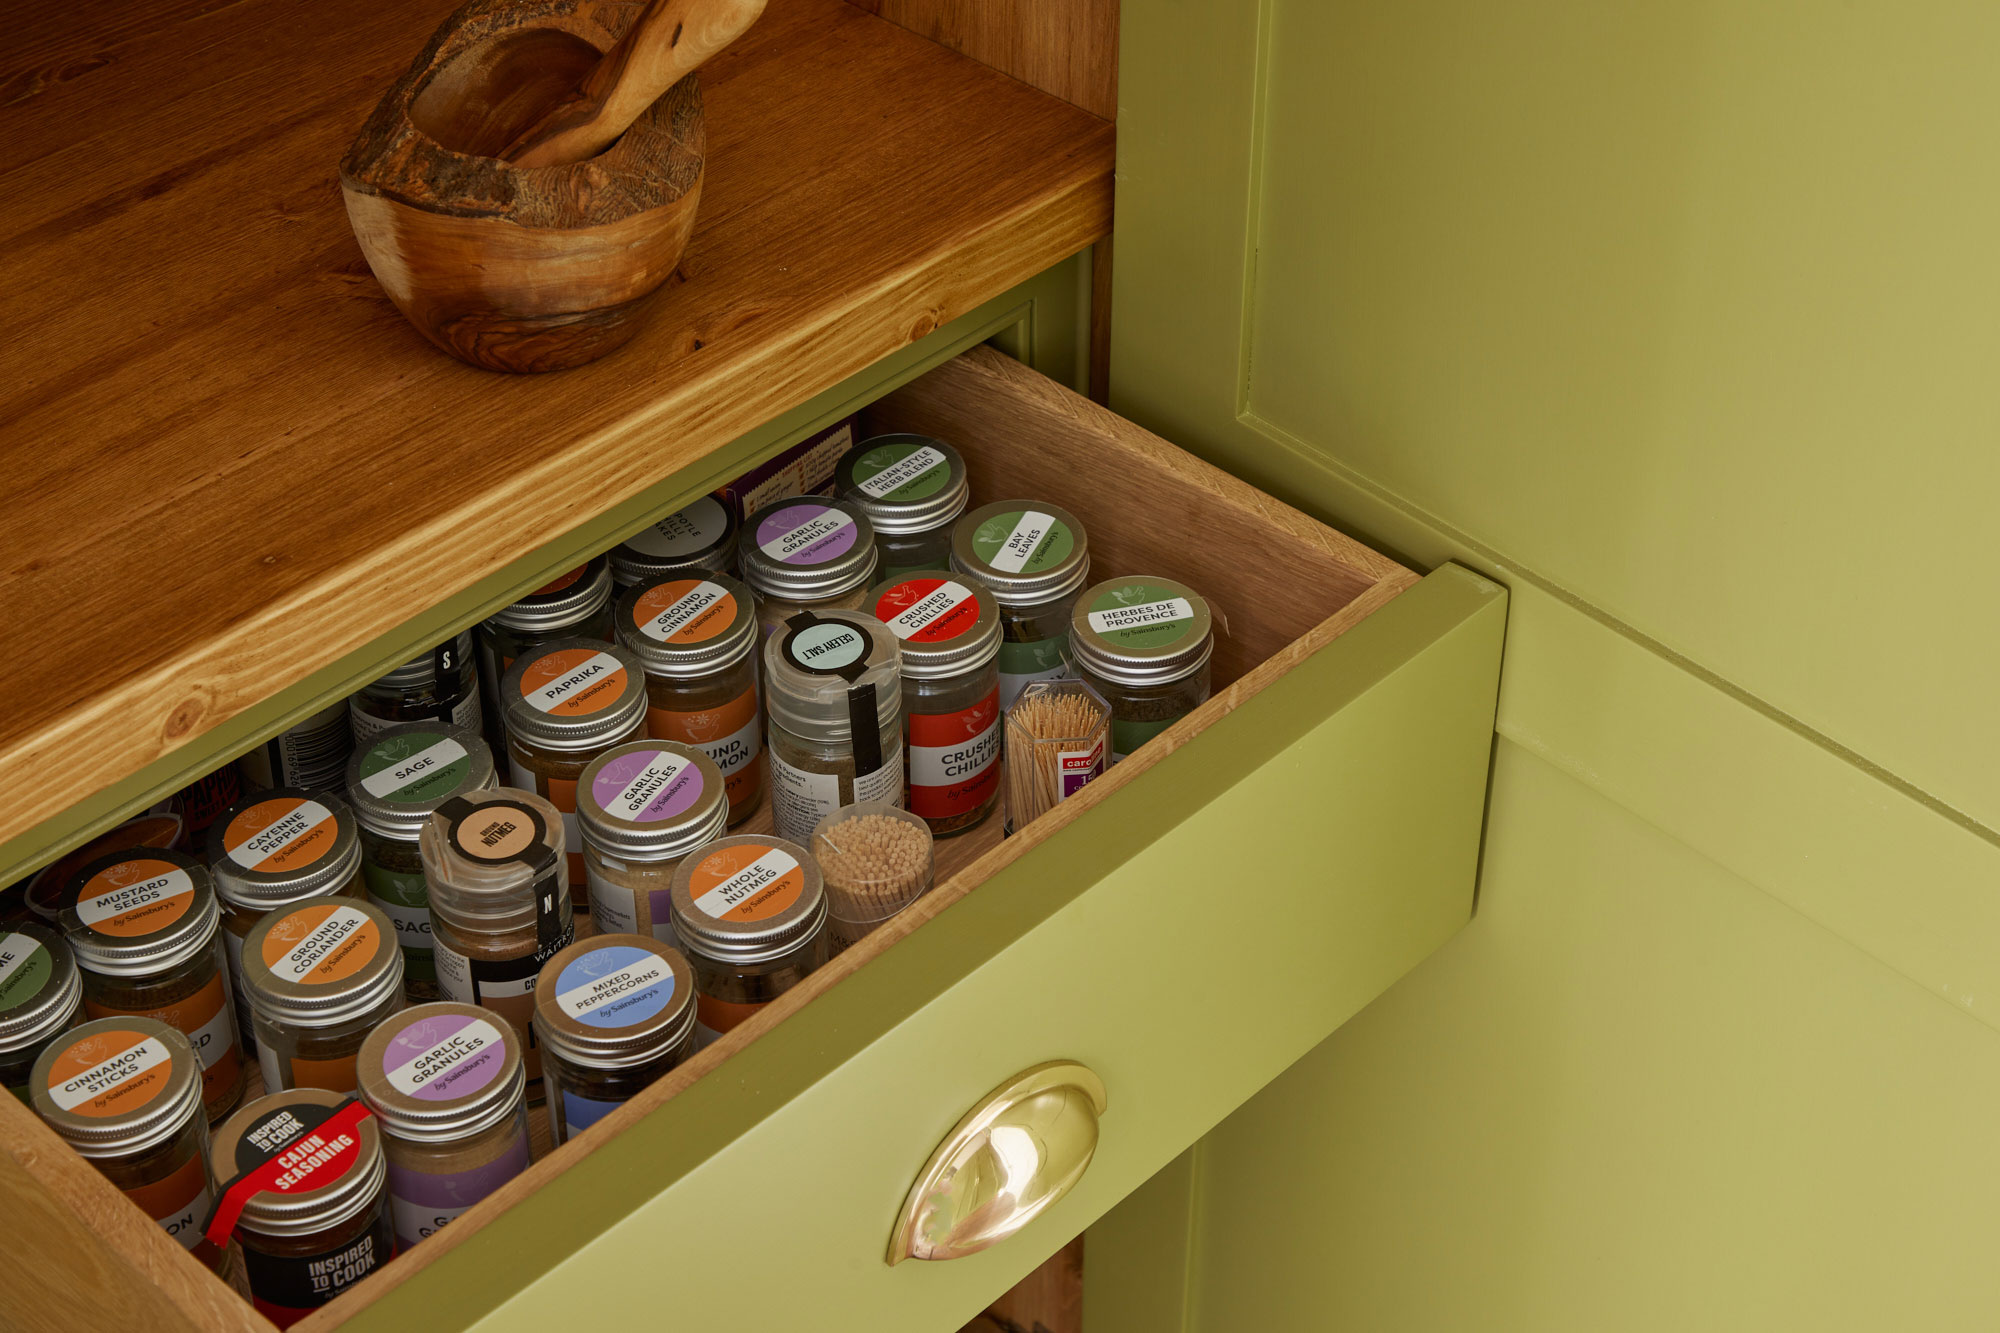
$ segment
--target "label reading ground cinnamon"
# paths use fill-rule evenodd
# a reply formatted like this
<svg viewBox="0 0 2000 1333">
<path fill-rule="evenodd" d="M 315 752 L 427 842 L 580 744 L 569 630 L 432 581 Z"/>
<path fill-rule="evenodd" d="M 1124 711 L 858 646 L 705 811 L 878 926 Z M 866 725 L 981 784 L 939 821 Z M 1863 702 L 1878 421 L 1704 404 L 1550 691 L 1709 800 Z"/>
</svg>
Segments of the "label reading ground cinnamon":
<svg viewBox="0 0 2000 1333">
<path fill-rule="evenodd" d="M 93 1120 L 127 1114 L 148 1105 L 166 1089 L 171 1072 L 171 1052 L 158 1038 L 125 1028 L 101 1031 L 73 1042 L 54 1059 L 47 1077 L 48 1093 L 58 1108 Z"/>
<path fill-rule="evenodd" d="M 150 934 L 166 929 L 184 916 L 193 907 L 195 883 L 187 870 L 167 860 L 143 857 L 117 862 L 96 873 L 80 890 L 76 911 L 83 924 L 101 934 L 128 938 Z"/>
<path fill-rule="evenodd" d="M 377 957 L 383 943 L 377 924 L 359 909 L 342 904 L 315 904 L 290 911 L 268 929 L 262 947 L 262 959 L 276 979 L 303 985 L 323 985 L 351 977 Z"/>
<path fill-rule="evenodd" d="M 304 870 L 331 853 L 337 840 L 338 825 L 332 810 L 318 801 L 295 797 L 280 797 L 254 803 L 231 819 L 223 834 L 227 857 L 246 870 L 262 873 L 291 873 Z"/>
<path fill-rule="evenodd" d="M 523 698 L 540 712 L 569 717 L 586 716 L 614 705 L 624 694 L 628 684 L 626 668 L 610 653 L 582 647 L 552 651 L 530 663 L 524 670 L 519 687 Z"/>
<path fill-rule="evenodd" d="M 716 708 L 684 711 L 655 707 L 648 710 L 647 730 L 652 738 L 678 741 L 699 748 L 711 758 L 723 774 L 732 810 L 756 799 L 761 785 L 756 761 L 762 750 L 762 724 L 756 687 L 754 683 L 733 700 Z"/>
<path fill-rule="evenodd" d="M 932 577 L 918 577 L 905 580 L 888 589 L 878 599 L 873 613 L 901 640 L 920 643 L 943 643 L 973 630 L 981 615 L 974 591 L 957 581 Z"/>
<path fill-rule="evenodd" d="M 665 644 L 690 645 L 707 641 L 723 633 L 736 619 L 738 608 L 734 595 L 711 580 L 676 580 L 651 588 L 634 600 L 633 617 L 636 628 L 648 638 Z"/>
<path fill-rule="evenodd" d="M 689 888 L 694 907 L 717 920 L 754 921 L 776 917 L 797 902 L 805 887 L 805 876 L 798 860 L 784 850 L 761 843 L 744 843 L 717 849 L 704 856 L 690 874 Z"/>
</svg>

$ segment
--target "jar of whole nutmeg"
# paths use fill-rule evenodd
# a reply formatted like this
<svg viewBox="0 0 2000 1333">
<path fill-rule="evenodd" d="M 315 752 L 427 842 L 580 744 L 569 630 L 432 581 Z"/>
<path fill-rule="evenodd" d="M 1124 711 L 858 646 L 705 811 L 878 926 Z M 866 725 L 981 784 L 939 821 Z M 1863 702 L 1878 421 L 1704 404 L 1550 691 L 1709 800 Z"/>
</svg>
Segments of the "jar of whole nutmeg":
<svg viewBox="0 0 2000 1333">
<path fill-rule="evenodd" d="M 675 873 L 672 889 L 676 936 L 694 974 L 700 1041 L 706 1045 L 741 1023 L 825 963 L 830 955 L 827 927 L 828 910 L 821 873 L 802 845 L 769 835 L 736 835 L 720 839 L 684 859 Z"/>
</svg>

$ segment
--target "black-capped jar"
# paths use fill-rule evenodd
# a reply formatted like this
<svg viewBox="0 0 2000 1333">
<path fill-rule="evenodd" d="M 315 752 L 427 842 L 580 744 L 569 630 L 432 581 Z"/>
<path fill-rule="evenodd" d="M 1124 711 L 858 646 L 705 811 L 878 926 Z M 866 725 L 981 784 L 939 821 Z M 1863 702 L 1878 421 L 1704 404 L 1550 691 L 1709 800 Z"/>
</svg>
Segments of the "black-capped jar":
<svg viewBox="0 0 2000 1333">
<path fill-rule="evenodd" d="M 515 660 L 530 649 L 558 639 L 611 640 L 611 606 L 615 588 L 608 559 L 600 555 L 570 570 L 512 604 L 494 613 L 479 625 L 477 634 L 479 675 L 489 708 L 485 732 L 497 751 L 504 746 L 504 710 L 499 686 Z"/>
<path fill-rule="evenodd" d="M 289 1326 L 369 1276 L 392 1258 L 394 1241 L 380 1131 L 374 1117 L 359 1100 L 322 1089 L 302 1088 L 257 1098 L 223 1123 L 213 1136 L 212 1157 L 222 1203 L 213 1229 L 228 1225 L 241 1248 L 253 1306 L 281 1328 Z"/>
<path fill-rule="evenodd" d="M 616 593 L 620 595 L 636 585 L 662 579 L 699 578 L 713 574 L 735 575 L 737 567 L 737 550 L 740 525 L 733 506 L 707 494 L 642 530 L 608 553 Z"/>
<path fill-rule="evenodd" d="M 879 620 L 860 610 L 798 613 L 782 632 L 766 640 L 764 677 L 775 826 L 780 835 L 803 844 L 821 818 L 843 805 L 872 801 L 904 804 L 899 642 Z"/>
<path fill-rule="evenodd" d="M 403 1007 L 403 961 L 392 923 L 381 910 L 363 901 L 318 899 L 268 913 L 245 939 L 243 980 L 258 1038 L 258 1056 L 267 1092 L 306 1086 L 351 1093 L 357 1087 L 356 1058 L 364 1039 L 379 1024 Z"/>
<path fill-rule="evenodd" d="M 90 1017 L 143 1016 L 164 1022 L 187 1035 L 201 1063 L 204 1103 L 211 1122 L 219 1119 L 240 1101 L 247 1073 L 230 996 L 224 945 L 220 937 L 220 910 L 210 873 L 196 858 L 166 849 L 137 849 L 104 856 L 81 869 L 64 895 L 61 919 L 81 973 L 84 1009 Z"/>
<path fill-rule="evenodd" d="M 692 972 L 680 952 L 651 938 L 628 934 L 610 934 L 576 942 L 545 964 L 536 986 L 535 1031 L 543 1053 L 551 1140 L 558 1145 L 591 1126 L 687 1058 L 695 1048 L 697 1019 Z"/>
<path fill-rule="evenodd" d="M 990 588 L 1000 608 L 1003 639 L 998 658 L 1001 710 L 1006 710 L 1030 681 L 1065 677 L 1071 608 L 1088 578 L 1090 563 L 1087 535 L 1081 523 L 1067 510 L 1040 500 L 1010 500 L 984 505 L 962 516 L 954 528 L 950 568 Z"/>
<path fill-rule="evenodd" d="M 466 630 L 369 684 L 348 699 L 349 712 L 356 745 L 365 746 L 389 726 L 402 722 L 436 720 L 483 730 L 483 715 L 471 630 Z"/>
<path fill-rule="evenodd" d="M 15 921 L 0 925 L 0 1084 L 22 1101 L 29 1101 L 29 1075 L 43 1048 L 77 1023 L 81 1015 L 81 979 L 71 949 L 59 932 L 39 922 Z"/>
<path fill-rule="evenodd" d="M 743 1022 L 828 961 L 827 907 L 822 876 L 807 850 L 796 842 L 766 835 L 736 835 L 722 838 L 682 861 L 672 887 L 676 936 L 695 977 L 697 1017 L 701 1044 L 707 1044 Z"/>
<path fill-rule="evenodd" d="M 670 890 L 673 873 L 684 856 L 723 834 L 729 812 L 722 775 L 706 754 L 696 748 L 670 741 L 644 740 L 619 745 L 595 758 L 579 780 L 577 820 L 583 846 L 592 920 L 598 932 L 639 934 L 673 943 Z"/>
<path fill-rule="evenodd" d="M 1112 763 L 1118 762 L 1206 701 L 1210 691 L 1210 660 L 1213 648 L 1212 616 L 1206 600 L 1184 584 L 1160 576 L 1133 576 L 1095 584 L 1077 600 L 1072 614 L 1071 649 L 1079 677 L 1096 689 L 1111 707 Z"/>
<path fill-rule="evenodd" d="M 743 583 L 723 575 L 671 576 L 639 584 L 621 597 L 616 621 L 620 643 L 644 664 L 648 690 L 647 735 L 699 747 L 715 762 L 725 779 L 731 826 L 747 820 L 763 803 L 767 767 L 763 752 L 757 652 L 760 640 L 754 597 Z"/>
<path fill-rule="evenodd" d="M 879 562 L 875 577 L 880 582 L 924 570 L 944 569 L 950 560 L 952 527 L 968 505 L 969 489 L 964 461 L 954 448 L 941 440 L 914 434 L 888 434 L 866 439 L 842 456 L 835 470 L 835 492 L 867 517 L 874 529 Z"/>
<path fill-rule="evenodd" d="M 337 796 L 301 788 L 273 788 L 234 805 L 209 828 L 207 857 L 222 910 L 222 935 L 228 958 L 240 1037 L 247 1053 L 255 1053 L 257 1040 L 244 987 L 242 962 L 244 937 L 270 911 L 321 896 L 362 897 L 362 845 L 352 812 Z"/>
<path fill-rule="evenodd" d="M 933 835 L 945 836 L 973 829 L 991 815 L 999 800 L 1001 739 L 997 659 L 1003 644 L 999 610 L 991 592 L 968 578 L 933 569 L 886 581 L 871 591 L 870 610 L 900 642 L 908 811 L 923 818 Z"/>
<path fill-rule="evenodd" d="M 856 508 L 844 502 L 801 497 L 776 503 L 746 519 L 747 539 L 740 544 L 739 561 L 743 579 L 756 594 L 758 619 L 765 635 L 770 636 L 802 609 L 822 610 L 859 608 L 879 562 L 871 523 Z"/>
</svg>

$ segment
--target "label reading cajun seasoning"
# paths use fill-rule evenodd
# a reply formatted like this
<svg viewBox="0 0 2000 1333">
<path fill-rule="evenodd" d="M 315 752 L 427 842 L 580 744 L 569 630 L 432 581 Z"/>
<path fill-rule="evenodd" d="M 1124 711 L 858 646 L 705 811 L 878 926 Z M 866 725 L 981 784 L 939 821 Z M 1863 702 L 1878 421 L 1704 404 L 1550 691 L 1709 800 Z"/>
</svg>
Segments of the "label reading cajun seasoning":
<svg viewBox="0 0 2000 1333">
<path fill-rule="evenodd" d="M 909 714 L 909 809 L 920 816 L 936 819 L 975 810 L 995 792 L 999 776 L 1000 736 L 998 688 L 971 707 L 948 714 Z"/>
<path fill-rule="evenodd" d="M 271 874 L 302 871 L 331 853 L 337 839 L 338 826 L 332 811 L 321 802 L 297 797 L 279 797 L 255 803 L 232 818 L 223 833 L 227 857 L 246 870 Z"/>
<path fill-rule="evenodd" d="M 797 859 L 782 849 L 758 843 L 745 843 L 717 849 L 704 856 L 690 874 L 689 888 L 694 907 L 717 920 L 756 921 L 775 917 L 795 904 L 804 890 L 806 876 Z"/>
<path fill-rule="evenodd" d="M 712 497 L 703 496 L 684 508 L 634 535 L 625 544 L 641 554 L 664 559 L 677 559 L 693 555 L 713 547 L 728 529 L 728 516 L 721 504 Z"/>
<path fill-rule="evenodd" d="M 503 1033 L 488 1020 L 452 1014 L 409 1021 L 388 1043 L 382 1058 L 383 1072 L 392 1087 L 410 1097 L 427 1101 L 447 1101 L 470 1096 L 489 1086 L 500 1074 L 506 1061 Z"/>
<path fill-rule="evenodd" d="M 909 501 L 927 498 L 942 489 L 949 477 L 946 455 L 930 445 L 904 441 L 871 448 L 857 458 L 853 466 L 855 486 L 877 500 Z"/>
<path fill-rule="evenodd" d="M 355 907 L 332 903 L 307 905 L 287 913 L 267 930 L 262 947 L 262 960 L 277 979 L 303 985 L 325 985 L 352 976 L 376 957 L 382 946 L 379 929 L 369 917 Z"/>
<path fill-rule="evenodd" d="M 692 760 L 663 749 L 635 750 L 605 762 L 592 782 L 592 797 L 611 816 L 634 822 L 653 822 L 680 817 L 695 805 L 704 792 L 701 773 Z"/>
<path fill-rule="evenodd" d="M 546 654 L 525 667 L 519 686 L 523 699 L 541 712 L 563 716 L 585 716 L 613 705 L 623 696 L 627 682 L 626 668 L 610 653 L 584 648 L 570 648 Z"/>
<path fill-rule="evenodd" d="M 1195 611 L 1187 599 L 1166 586 L 1143 583 L 1127 583 L 1102 593 L 1093 603 L 1086 620 L 1092 629 L 1109 641 L 1125 647 L 1147 649 L 1168 646 L 1183 638 L 1194 628 Z"/>
<path fill-rule="evenodd" d="M 188 871 L 169 861 L 148 857 L 118 862 L 96 873 L 80 890 L 76 911 L 84 924 L 100 934 L 122 937 L 145 936 L 165 929 L 185 916 L 194 903 L 194 882 Z"/>
<path fill-rule="evenodd" d="M 781 505 L 758 517 L 755 538 L 762 551 L 773 560 L 790 565 L 811 565 L 827 563 L 845 554 L 854 547 L 858 530 L 851 516 L 826 504 L 808 501 Z"/>
<path fill-rule="evenodd" d="M 956 581 L 932 577 L 910 578 L 887 590 L 877 600 L 874 612 L 900 640 L 921 643 L 944 643 L 970 632 L 979 621 L 979 606 L 973 590 Z"/>
<path fill-rule="evenodd" d="M 304 1255 L 270 1255 L 246 1244 L 243 1249 L 244 1269 L 251 1288 L 253 1307 L 284 1328 L 325 1304 L 390 1260 L 394 1245 L 390 1211 L 384 1208 L 365 1232 L 356 1239 L 323 1252 Z"/>
<path fill-rule="evenodd" d="M 359 766 L 362 788 L 372 797 L 389 802 L 417 804 L 438 799 L 460 788 L 471 769 L 469 753 L 459 741 L 438 732 L 412 732 L 382 739 L 367 751 Z"/>
<path fill-rule="evenodd" d="M 655 707 L 648 711 L 647 731 L 651 738 L 673 740 L 699 748 L 715 762 L 724 775 L 726 792 L 733 808 L 755 799 L 761 785 L 756 761 L 762 750 L 762 723 L 755 684 L 731 701 L 716 708 L 684 711 Z"/>
<path fill-rule="evenodd" d="M 627 945 L 615 945 L 591 951 L 569 963 L 556 978 L 556 1004 L 561 1011 L 582 1024 L 599 1028 L 626 1028 L 648 1022 L 664 1011 L 674 995 L 675 981 L 669 962 L 652 952 Z"/>
<path fill-rule="evenodd" d="M 54 1059 L 46 1080 L 51 1099 L 62 1110 L 94 1119 L 128 1114 L 149 1104 L 165 1090 L 171 1073 L 171 1053 L 162 1041 L 133 1030 L 115 1029 L 98 1032 L 73 1042 Z"/>
<path fill-rule="evenodd" d="M 634 625 L 648 638 L 664 643 L 691 645 L 709 640 L 726 631 L 736 618 L 738 609 L 734 595 L 719 585 L 709 580 L 677 580 L 653 587 L 634 600 L 633 613 Z"/>
<path fill-rule="evenodd" d="M 995 515 L 980 525 L 972 540 L 973 552 L 998 572 L 1036 574 L 1056 567 L 1074 551 L 1074 537 L 1067 526 L 1049 514 L 1033 510 L 1019 510 Z"/>
<path fill-rule="evenodd" d="M 0 935 L 0 1012 L 19 1007 L 40 994 L 53 972 L 53 959 L 49 952 L 39 941 L 25 934 L 11 932 Z"/>
</svg>

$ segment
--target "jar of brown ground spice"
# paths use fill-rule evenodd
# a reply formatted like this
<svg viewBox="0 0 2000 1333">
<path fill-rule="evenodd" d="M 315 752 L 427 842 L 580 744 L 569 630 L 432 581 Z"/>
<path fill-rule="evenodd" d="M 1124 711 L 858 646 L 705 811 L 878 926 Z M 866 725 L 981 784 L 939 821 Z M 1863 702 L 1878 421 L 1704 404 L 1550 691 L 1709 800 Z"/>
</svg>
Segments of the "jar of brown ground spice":
<svg viewBox="0 0 2000 1333">
<path fill-rule="evenodd" d="M 142 1016 L 162 1021 L 187 1035 L 202 1066 L 204 1106 L 212 1122 L 228 1112 L 241 1099 L 247 1071 L 238 1037 L 219 928 L 220 911 L 209 870 L 191 856 L 164 849 L 138 849 L 110 854 L 83 867 L 64 895 L 61 919 L 82 975 L 83 1005 L 89 1017 Z"/>
<path fill-rule="evenodd" d="M 560 1145 L 627 1102 L 694 1052 L 697 1025 L 692 972 L 680 952 L 645 936 L 614 934 L 578 941 L 548 961 L 537 984 L 535 1028 L 544 1056 L 548 1093 L 546 1104 L 553 1144 Z"/>
<path fill-rule="evenodd" d="M 827 906 L 820 872 L 803 845 L 768 835 L 737 835 L 723 838 L 683 860 L 675 875 L 672 889 L 676 936 L 695 976 L 698 1030 L 701 1044 L 712 1042 L 797 984 L 828 960 Z"/>
<path fill-rule="evenodd" d="M 497 752 L 505 748 L 504 711 L 499 686 L 516 659 L 535 648 L 559 639 L 581 638 L 604 642 L 612 639 L 611 606 L 615 589 L 607 557 L 599 556 L 570 570 L 481 622 L 477 631 L 479 675 L 488 710 L 487 736 Z"/>
<path fill-rule="evenodd" d="M 245 939 L 243 979 L 259 1038 L 259 1060 L 267 1092 L 307 1086 L 349 1093 L 356 1089 L 356 1058 L 365 1038 L 378 1025 L 403 1007 L 403 961 L 392 924 L 381 910 L 365 902 L 323 898 L 267 914 Z"/>
<path fill-rule="evenodd" d="M 600 755 L 583 774 L 578 787 L 578 821 L 590 883 L 592 922 L 602 934 L 634 933 L 673 943 L 670 890 L 673 873 L 685 856 L 723 834 L 729 808 L 721 775 L 711 760 L 697 748 L 668 741 L 645 740 L 626 743 Z"/>
<path fill-rule="evenodd" d="M 644 728 L 647 705 L 646 672 L 636 656 L 614 645 L 572 638 L 541 645 L 516 660 L 502 684 L 511 785 L 543 796 L 561 812 L 574 910 L 587 911 L 588 895 L 576 814 L 577 779 L 595 756 L 614 746 L 639 736 Z"/>
<path fill-rule="evenodd" d="M 387 727 L 402 722 L 433 720 L 483 730 L 483 714 L 470 630 L 465 630 L 419 657 L 390 671 L 348 698 L 351 725 L 357 745 L 366 746 Z"/>
<path fill-rule="evenodd" d="M 23 1102 L 29 1102 L 30 1073 L 43 1048 L 74 1026 L 81 1017 L 81 978 L 71 950 L 59 932 L 38 922 L 16 921 L 0 927 L 0 1085 Z"/>
<path fill-rule="evenodd" d="M 430 1236 L 528 1167 L 530 1151 L 522 1044 L 509 1023 L 474 1006 L 443 1002 L 409 1008 L 378 1026 L 363 1045 L 359 1058 L 360 1096 L 379 1118 L 388 1167 L 388 1185 L 398 1247 L 405 1249 Z"/>
</svg>

